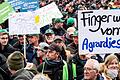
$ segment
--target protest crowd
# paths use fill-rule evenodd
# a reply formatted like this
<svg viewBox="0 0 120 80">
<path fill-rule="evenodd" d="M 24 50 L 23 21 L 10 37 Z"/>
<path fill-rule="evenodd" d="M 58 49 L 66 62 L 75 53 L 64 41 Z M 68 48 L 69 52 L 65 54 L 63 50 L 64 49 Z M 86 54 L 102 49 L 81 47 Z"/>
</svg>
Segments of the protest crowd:
<svg viewBox="0 0 120 80">
<path fill-rule="evenodd" d="M 52 19 L 52 23 L 40 28 L 40 34 L 15 35 L 9 35 L 9 22 L 8 24 L 9 19 L 8 19 L 3 23 L 0 24 L 0 80 L 120 80 L 120 55 L 119 53 L 97 54 L 91 54 L 87 53 L 84 55 L 80 55 L 79 51 L 78 42 L 78 27 L 78 15 L 78 10 L 112 10 L 116 9 L 119 10 L 120 8 L 120 0 L 39 0 L 39 8 L 41 8 L 53 2 L 55 2 L 63 16 L 62 18 L 54 18 Z M 1 0 L 0 0 L 0 4 L 1 4 L 5 1 Z M 18 9 L 17 13 L 21 13 Z M 26 44 L 25 46 L 23 45 Z"/>
</svg>

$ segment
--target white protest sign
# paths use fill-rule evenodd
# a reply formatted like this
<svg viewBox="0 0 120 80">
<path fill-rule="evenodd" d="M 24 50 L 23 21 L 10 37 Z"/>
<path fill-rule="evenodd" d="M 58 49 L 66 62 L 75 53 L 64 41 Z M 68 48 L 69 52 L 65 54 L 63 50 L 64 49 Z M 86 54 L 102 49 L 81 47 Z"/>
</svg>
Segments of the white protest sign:
<svg viewBox="0 0 120 80">
<path fill-rule="evenodd" d="M 37 23 L 41 26 L 39 27 L 42 27 L 48 24 L 52 23 L 52 19 L 55 18 L 59 18 L 63 17 L 62 13 L 60 12 L 56 4 L 54 3 L 56 2 L 54 2 L 50 4 L 35 11 L 36 15 L 38 15 L 39 22 Z"/>
<path fill-rule="evenodd" d="M 86 10 L 84 11 L 78 11 L 78 26 L 79 32 L 78 30 L 79 34 L 79 51 L 80 55 L 82 52 L 82 54 L 87 53 L 94 53 L 98 54 L 103 53 L 119 53 L 120 51 L 120 10 L 94 10 L 92 11 Z"/>
<path fill-rule="evenodd" d="M 9 34 L 11 35 L 18 34 L 16 35 L 23 34 L 39 34 L 40 32 L 40 30 L 38 26 L 39 26 L 36 22 L 36 15 L 33 15 L 36 13 L 32 12 L 21 12 L 19 13 L 15 13 L 10 15 L 9 20 Z"/>
</svg>

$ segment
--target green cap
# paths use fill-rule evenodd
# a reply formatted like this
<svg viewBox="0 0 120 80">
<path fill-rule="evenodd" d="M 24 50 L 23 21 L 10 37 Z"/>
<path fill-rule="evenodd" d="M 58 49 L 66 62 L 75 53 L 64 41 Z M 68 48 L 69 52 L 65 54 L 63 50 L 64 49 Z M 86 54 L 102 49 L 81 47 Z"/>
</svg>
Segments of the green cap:
<svg viewBox="0 0 120 80">
<path fill-rule="evenodd" d="M 75 33 L 71 36 L 78 36 L 78 31 L 77 30 L 73 32 Z"/>
<path fill-rule="evenodd" d="M 51 29 L 47 29 L 45 32 L 45 34 L 54 34 L 54 31 Z"/>
<path fill-rule="evenodd" d="M 72 25 L 75 21 L 73 20 L 75 19 L 71 17 L 67 19 L 67 25 Z"/>
<path fill-rule="evenodd" d="M 55 18 L 54 23 L 60 23 L 65 21 L 60 18 Z"/>
<path fill-rule="evenodd" d="M 0 33 L 7 33 L 9 32 L 5 29 L 0 29 Z"/>
</svg>

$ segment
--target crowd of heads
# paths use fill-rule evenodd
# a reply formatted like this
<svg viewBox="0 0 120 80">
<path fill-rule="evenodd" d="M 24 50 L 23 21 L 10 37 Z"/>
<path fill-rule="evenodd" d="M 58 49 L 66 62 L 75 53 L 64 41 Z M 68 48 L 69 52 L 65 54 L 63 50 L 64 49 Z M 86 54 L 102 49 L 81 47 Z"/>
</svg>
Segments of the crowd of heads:
<svg viewBox="0 0 120 80">
<path fill-rule="evenodd" d="M 20 79 L 31 80 L 119 80 L 120 78 L 120 67 L 119 60 L 120 56 L 118 53 L 114 54 L 110 54 L 106 57 L 104 58 L 100 56 L 102 55 L 96 54 L 92 54 L 86 53 L 86 55 L 80 55 L 78 45 L 78 23 L 77 18 L 78 14 L 78 10 L 101 10 L 120 9 L 120 0 L 40 0 L 39 2 L 39 6 L 40 8 L 45 6 L 53 2 L 55 2 L 57 5 L 63 16 L 62 18 L 53 18 L 52 23 L 45 26 L 40 29 L 41 34 L 28 34 L 24 36 L 22 35 L 9 35 L 8 23 L 8 19 L 5 23 L 0 24 L 0 73 L 1 71 L 0 76 L 2 75 L 3 77 L 0 77 L 0 79 L 3 80 L 16 80 Z M 5 78 L 4 76 L 9 76 L 10 77 Z M 0 3 L 4 2 L 1 0 Z M 62 76 L 67 76 L 65 77 L 60 77 Z"/>
</svg>

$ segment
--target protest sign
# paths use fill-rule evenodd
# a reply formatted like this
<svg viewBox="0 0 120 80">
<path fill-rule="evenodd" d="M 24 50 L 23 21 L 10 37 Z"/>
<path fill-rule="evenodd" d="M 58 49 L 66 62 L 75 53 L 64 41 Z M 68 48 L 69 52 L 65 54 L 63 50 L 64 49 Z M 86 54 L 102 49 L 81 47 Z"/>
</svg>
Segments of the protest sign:
<svg viewBox="0 0 120 80">
<path fill-rule="evenodd" d="M 40 28 L 51 23 L 52 23 L 52 19 L 55 18 L 61 18 L 62 16 L 62 14 L 59 10 L 56 4 L 54 2 L 50 4 L 42 8 L 41 8 L 38 10 L 31 12 L 23 12 L 11 14 L 9 20 L 9 33 L 10 35 L 17 34 L 38 34 L 38 31 L 40 34 Z"/>
<path fill-rule="evenodd" d="M 10 13 L 14 12 L 13 8 L 6 2 L 2 2 L 4 3 L 0 4 L 0 24 L 4 22 L 4 21 L 8 19 L 9 15 L 9 13 Z"/>
<path fill-rule="evenodd" d="M 24 2 L 20 0 L 7 0 L 10 5 L 17 11 L 22 7 L 22 5 Z"/>
<path fill-rule="evenodd" d="M 8 1 L 13 8 L 17 11 L 24 12 L 33 11 L 39 8 L 39 1 L 37 0 L 8 0 Z"/>
<path fill-rule="evenodd" d="M 55 18 L 59 18 L 63 17 L 62 13 L 60 12 L 56 4 L 54 3 L 56 2 L 54 2 L 50 4 L 35 11 L 36 15 L 38 15 L 37 19 L 38 17 L 40 19 L 38 23 L 40 26 L 41 27 L 42 27 L 48 24 L 52 23 L 52 19 Z"/>
<path fill-rule="evenodd" d="M 20 12 L 23 12 L 34 11 L 39 8 L 39 1 L 37 0 L 21 0 L 23 3 L 20 9 Z"/>
<path fill-rule="evenodd" d="M 82 52 L 83 54 L 86 53 L 99 53 L 97 54 L 104 53 L 119 53 L 120 51 L 120 10 L 93 10 L 89 11 L 91 10 L 87 10 L 83 11 L 78 11 L 78 21 L 79 37 L 79 51 L 80 55 Z"/>
<path fill-rule="evenodd" d="M 39 34 L 40 32 L 40 30 L 38 26 L 40 26 L 34 22 L 36 22 L 34 12 L 21 12 L 19 13 L 15 13 L 10 15 L 9 20 L 9 34 L 11 35 L 18 34 L 16 35 L 23 34 Z"/>
</svg>

